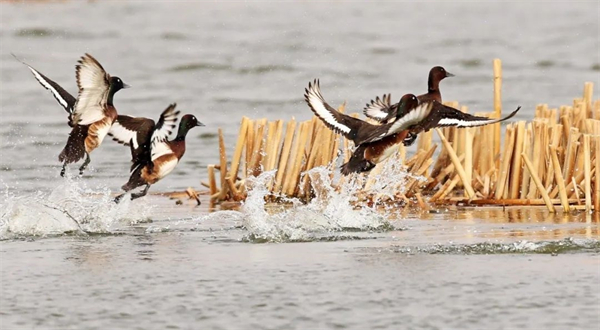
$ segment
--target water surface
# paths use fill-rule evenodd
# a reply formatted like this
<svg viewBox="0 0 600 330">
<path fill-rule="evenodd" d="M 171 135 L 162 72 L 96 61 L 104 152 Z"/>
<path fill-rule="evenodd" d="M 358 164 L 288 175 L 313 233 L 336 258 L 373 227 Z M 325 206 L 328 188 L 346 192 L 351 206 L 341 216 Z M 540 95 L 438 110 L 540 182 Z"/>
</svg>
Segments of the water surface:
<svg viewBox="0 0 600 330">
<path fill-rule="evenodd" d="M 298 205 L 282 213 L 264 211 L 260 187 L 240 210 L 209 213 L 207 200 L 197 209 L 190 201 L 176 207 L 174 200 L 153 196 L 115 206 L 109 199 L 128 178 L 129 150 L 108 140 L 92 154 L 91 168 L 83 178 L 60 178 L 57 157 L 68 135 L 65 113 L 9 53 L 13 52 L 75 94 L 74 64 L 85 51 L 97 57 L 108 71 L 135 87 L 118 93 L 115 100 L 118 112 L 155 118 L 169 103 L 176 102 L 182 111 L 193 113 L 208 126 L 191 131 L 186 156 L 175 171 L 151 189 L 155 192 L 200 187 L 207 164 L 218 163 L 217 128 L 223 128 L 228 147 L 232 149 L 241 117 L 306 120 L 312 116 L 301 95 L 309 80 L 320 77 L 323 94 L 333 106 L 346 101 L 350 110 L 359 111 L 372 97 L 390 92 L 398 100 L 403 93 L 425 93 L 427 71 L 437 64 L 458 76 L 442 82 L 443 98 L 467 104 L 473 112 L 492 110 L 492 58 L 502 58 L 504 71 L 503 98 L 505 112 L 522 104 L 518 119 L 531 119 L 536 103 L 568 104 L 583 91 L 583 81 L 595 81 L 598 95 L 600 31 L 597 2 L 507 2 L 295 3 L 96 2 L 76 1 L 56 4 L 0 3 L 0 181 L 6 189 L 0 198 L 1 327 L 8 329 L 224 329 L 239 328 L 276 329 L 511 329 L 596 329 L 600 321 L 600 257 L 598 217 L 583 214 L 549 215 L 543 208 L 517 209 L 440 209 L 438 213 L 420 213 L 396 208 L 384 213 L 349 206 L 350 195 L 334 195 L 331 200 Z"/>
</svg>

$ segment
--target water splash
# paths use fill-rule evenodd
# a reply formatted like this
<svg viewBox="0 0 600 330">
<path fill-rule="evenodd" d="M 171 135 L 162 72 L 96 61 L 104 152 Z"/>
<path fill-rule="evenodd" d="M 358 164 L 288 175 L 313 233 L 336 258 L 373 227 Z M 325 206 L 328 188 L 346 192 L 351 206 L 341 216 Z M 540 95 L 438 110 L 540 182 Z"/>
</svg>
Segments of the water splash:
<svg viewBox="0 0 600 330">
<path fill-rule="evenodd" d="M 129 198 L 118 204 L 114 203 L 109 189 L 105 188 L 98 190 L 88 188 L 84 182 L 67 178 L 63 183 L 48 193 L 39 192 L 20 196 L 12 195 L 6 192 L 0 204 L 2 211 L 0 219 L 0 239 L 7 239 L 19 237 L 58 235 L 68 233 L 86 234 L 91 233 L 110 233 L 119 228 L 121 224 L 128 225 L 142 221 L 147 220 L 152 208 L 151 206 L 142 201 L 131 205 Z"/>
<path fill-rule="evenodd" d="M 244 215 L 243 224 L 248 233 L 244 238 L 249 242 L 296 242 L 322 240 L 351 239 L 366 238 L 359 235 L 347 236 L 343 232 L 380 231 L 388 230 L 393 228 L 383 215 L 368 207 L 354 208 L 353 203 L 356 199 L 356 192 L 359 188 L 360 184 L 350 181 L 344 184 L 337 190 L 332 187 L 330 170 L 320 166 L 305 173 L 310 177 L 312 186 L 316 196 L 310 203 L 305 205 L 296 199 L 286 199 L 292 206 L 280 212 L 272 214 L 265 202 L 265 197 L 270 194 L 268 188 L 268 183 L 273 180 L 275 171 L 266 172 L 257 177 L 248 179 L 249 194 L 240 212 Z"/>
</svg>

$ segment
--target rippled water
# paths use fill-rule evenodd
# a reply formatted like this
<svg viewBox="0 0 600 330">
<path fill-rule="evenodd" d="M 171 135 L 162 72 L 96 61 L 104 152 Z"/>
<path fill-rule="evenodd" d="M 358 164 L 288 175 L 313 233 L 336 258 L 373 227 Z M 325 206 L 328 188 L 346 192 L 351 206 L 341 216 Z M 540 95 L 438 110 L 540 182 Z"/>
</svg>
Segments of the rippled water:
<svg viewBox="0 0 600 330">
<path fill-rule="evenodd" d="M 568 104 L 582 92 L 584 80 L 600 84 L 598 2 L 378 3 L 235 3 L 97 2 L 87 3 L 75 1 L 57 4 L 0 4 L 0 181 L 4 187 L 0 201 L 1 276 L 0 321 L 1 328 L 72 329 L 256 328 L 261 329 L 319 328 L 594 329 L 600 321 L 600 229 L 597 215 L 551 215 L 542 209 L 441 209 L 437 214 L 392 210 L 387 214 L 367 208 L 353 209 L 348 191 L 279 212 L 262 203 L 260 183 L 241 210 L 208 213 L 207 200 L 200 208 L 155 196 L 114 206 L 109 197 L 128 179 L 128 150 L 108 140 L 92 154 L 91 169 L 84 178 L 60 179 L 57 158 L 69 131 L 62 108 L 9 53 L 13 52 L 75 94 L 74 64 L 85 51 L 95 55 L 109 72 L 135 87 L 118 93 L 115 102 L 120 113 L 156 117 L 170 102 L 177 102 L 181 110 L 193 113 L 208 126 L 190 132 L 187 154 L 174 173 L 152 188 L 152 192 L 198 187 L 208 164 L 217 162 L 216 128 L 223 127 L 228 146 L 232 148 L 241 116 L 304 120 L 312 116 L 302 99 L 303 88 L 312 78 L 320 78 L 324 96 L 334 105 L 346 100 L 349 109 L 358 110 L 372 97 L 391 91 L 396 98 L 407 92 L 424 93 L 428 68 L 439 64 L 458 76 L 442 83 L 444 98 L 468 105 L 472 111 L 490 111 L 492 100 L 492 58 L 503 59 L 505 111 L 522 104 L 518 119 L 532 118 L 534 105 L 543 101 L 553 106 Z"/>
</svg>

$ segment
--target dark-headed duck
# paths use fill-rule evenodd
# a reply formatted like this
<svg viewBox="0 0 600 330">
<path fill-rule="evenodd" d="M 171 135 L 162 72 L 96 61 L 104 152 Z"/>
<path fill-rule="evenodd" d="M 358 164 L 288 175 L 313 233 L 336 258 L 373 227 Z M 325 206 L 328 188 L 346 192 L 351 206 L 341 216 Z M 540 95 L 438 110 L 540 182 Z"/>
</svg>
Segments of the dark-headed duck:
<svg viewBox="0 0 600 330">
<path fill-rule="evenodd" d="M 364 143 L 372 142 L 383 139 L 387 136 L 397 133 L 404 129 L 402 125 L 394 125 L 396 122 L 380 125 L 375 125 L 339 112 L 330 106 L 324 99 L 321 93 L 319 81 L 315 79 L 314 83 L 309 83 L 308 88 L 305 89 L 305 100 L 315 115 L 320 118 L 327 127 L 349 139 L 357 146 Z M 420 112 L 425 109 L 419 109 L 418 102 L 413 94 L 414 102 L 418 105 L 414 112 Z"/>
<path fill-rule="evenodd" d="M 118 77 L 113 77 L 108 74 L 97 60 L 89 54 L 85 54 L 78 62 L 76 69 L 76 79 L 78 87 L 78 95 L 76 99 L 59 85 L 24 62 L 41 85 L 50 91 L 55 98 L 68 113 L 68 124 L 72 129 L 66 145 L 60 154 L 59 159 L 63 164 L 60 176 L 64 176 L 67 164 L 76 162 L 85 157 L 85 161 L 80 168 L 80 176 L 90 162 L 89 154 L 101 144 L 118 115 L 113 103 L 114 94 L 120 90 L 129 87 Z"/>
<path fill-rule="evenodd" d="M 341 174 L 348 175 L 352 173 L 368 172 L 379 163 L 382 162 L 398 151 L 400 144 L 404 142 L 408 135 L 410 134 L 408 130 L 404 130 L 397 133 L 387 136 L 380 140 L 373 142 L 365 143 L 357 146 L 348 162 L 341 166 Z M 399 103 L 399 108 L 404 112 L 408 112 L 418 107 L 419 103 L 416 97 L 412 94 L 406 94 L 401 99 Z"/>
<path fill-rule="evenodd" d="M 364 110 L 364 114 L 368 117 L 383 123 L 386 123 L 396 118 L 398 109 L 398 104 L 390 104 L 391 94 L 384 94 L 381 99 L 378 97 L 367 104 Z M 435 101 L 442 103 L 441 93 L 439 87 L 440 82 L 447 77 L 451 77 L 455 76 L 440 66 L 435 66 L 430 70 L 428 78 L 428 92 L 417 97 L 420 102 L 429 101 Z M 405 147 L 411 145 L 416 140 L 417 134 L 410 133 L 404 143 Z"/>
<path fill-rule="evenodd" d="M 354 172 L 361 168 L 368 172 L 374 165 L 386 158 L 379 157 L 392 149 L 395 145 L 406 138 L 409 132 L 415 134 L 438 127 L 450 126 L 461 127 L 474 127 L 492 124 L 506 120 L 512 117 L 519 111 L 520 107 L 504 118 L 496 119 L 468 114 L 434 101 L 419 102 L 417 97 L 411 94 L 404 95 L 401 100 L 394 121 L 380 125 L 374 125 L 356 118 L 340 113 L 325 102 L 320 90 L 319 81 L 315 80 L 314 84 L 309 83 L 308 87 L 305 91 L 305 99 L 311 109 L 324 123 L 329 128 L 353 141 L 358 151 L 357 159 L 342 170 L 348 173 Z M 365 144 L 374 143 L 379 142 L 369 151 Z M 373 154 L 369 155 L 360 156 L 360 152 L 365 153 L 368 151 Z M 373 166 L 365 165 L 364 160 L 368 160 Z"/>
<path fill-rule="evenodd" d="M 188 114 L 184 115 L 181 120 L 176 138 L 170 141 L 167 138 L 172 127 L 164 124 L 168 121 L 164 118 L 174 115 L 175 104 L 172 104 L 162 113 L 161 118 L 155 127 L 149 118 L 145 125 L 147 127 L 153 127 L 149 130 L 145 130 L 144 137 L 141 137 L 139 132 L 135 131 L 135 126 L 124 123 L 119 124 L 124 127 L 119 129 L 126 131 L 137 132 L 135 135 L 138 142 L 138 147 L 134 147 L 133 138 L 134 134 L 129 133 L 132 138 L 130 145 L 132 156 L 132 161 L 131 174 L 127 183 L 121 187 L 125 192 L 115 198 L 115 202 L 119 202 L 127 192 L 141 186 L 145 186 L 144 190 L 139 193 L 131 194 L 131 200 L 136 199 L 146 195 L 151 185 L 159 181 L 171 172 L 176 166 L 184 154 L 186 149 L 185 139 L 188 132 L 191 128 L 205 125 L 198 121 L 194 115 Z M 121 140 L 126 134 L 113 135 L 117 140 Z M 140 141 L 148 141 L 148 136 L 150 136 L 149 143 L 140 144 Z M 196 201 L 200 204 L 199 200 Z"/>
<path fill-rule="evenodd" d="M 384 94 L 381 99 L 378 97 L 367 104 L 364 110 L 364 114 L 368 117 L 382 123 L 386 123 L 396 118 L 398 111 L 398 103 L 390 105 L 391 94 Z M 417 96 L 419 102 L 437 101 L 437 102 L 442 103 L 441 93 L 439 89 L 439 83 L 447 77 L 453 77 L 454 75 L 450 73 L 440 66 L 435 66 L 430 70 L 428 80 L 428 92 L 424 94 Z"/>
</svg>

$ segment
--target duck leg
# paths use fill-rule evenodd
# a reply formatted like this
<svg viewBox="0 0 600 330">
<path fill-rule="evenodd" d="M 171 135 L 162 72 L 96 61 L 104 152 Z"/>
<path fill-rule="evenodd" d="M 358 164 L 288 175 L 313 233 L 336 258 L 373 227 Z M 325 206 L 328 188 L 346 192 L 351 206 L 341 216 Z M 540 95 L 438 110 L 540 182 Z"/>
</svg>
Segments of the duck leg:
<svg viewBox="0 0 600 330">
<path fill-rule="evenodd" d="M 127 192 L 126 192 L 122 194 L 117 196 L 114 198 L 114 202 L 118 204 L 122 199 L 123 197 Z"/>
<path fill-rule="evenodd" d="M 150 184 L 147 184 L 143 191 L 139 193 L 133 194 L 131 196 L 131 200 L 133 200 L 142 197 L 146 195 L 150 187 Z"/>
<path fill-rule="evenodd" d="M 89 153 L 86 152 L 86 157 L 83 164 L 82 165 L 79 169 L 80 173 L 79 174 L 80 176 L 83 175 L 84 170 L 86 169 L 90 162 L 90 158 Z"/>
<path fill-rule="evenodd" d="M 417 134 L 413 133 L 409 133 L 408 135 L 403 141 L 404 146 L 409 146 L 413 144 L 416 140 L 417 138 Z"/>
<path fill-rule="evenodd" d="M 67 162 L 64 162 L 61 170 L 60 175 L 62 177 L 66 176 L 65 175 L 66 170 Z"/>
</svg>

